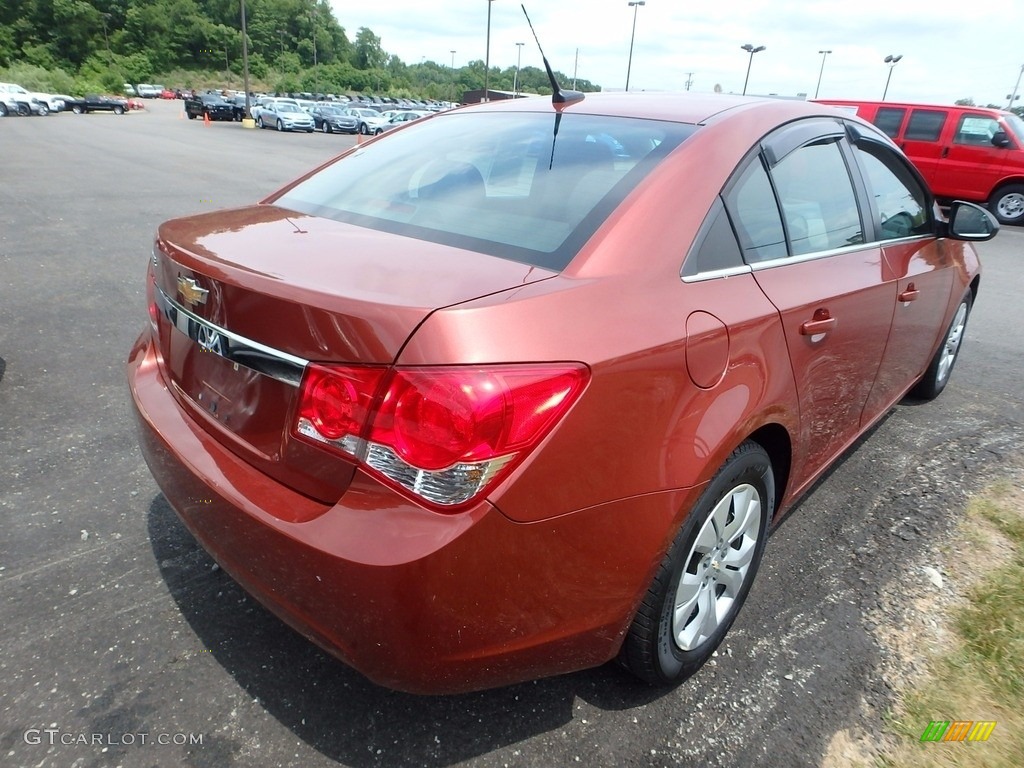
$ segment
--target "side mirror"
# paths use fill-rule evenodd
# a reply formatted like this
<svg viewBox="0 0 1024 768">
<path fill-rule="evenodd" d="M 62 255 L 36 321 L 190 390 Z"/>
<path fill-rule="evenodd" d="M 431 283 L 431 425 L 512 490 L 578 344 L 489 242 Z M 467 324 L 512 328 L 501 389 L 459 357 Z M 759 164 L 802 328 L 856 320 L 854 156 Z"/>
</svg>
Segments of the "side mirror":
<svg viewBox="0 0 1024 768">
<path fill-rule="evenodd" d="M 1010 141 L 1006 131 L 1001 130 L 997 130 L 992 137 L 991 142 L 995 147 L 1006 147 L 1010 145 Z"/>
<path fill-rule="evenodd" d="M 989 211 L 978 205 L 962 201 L 954 201 L 950 207 L 947 228 L 947 235 L 952 239 L 979 242 L 992 239 L 999 231 L 999 223 Z"/>
</svg>

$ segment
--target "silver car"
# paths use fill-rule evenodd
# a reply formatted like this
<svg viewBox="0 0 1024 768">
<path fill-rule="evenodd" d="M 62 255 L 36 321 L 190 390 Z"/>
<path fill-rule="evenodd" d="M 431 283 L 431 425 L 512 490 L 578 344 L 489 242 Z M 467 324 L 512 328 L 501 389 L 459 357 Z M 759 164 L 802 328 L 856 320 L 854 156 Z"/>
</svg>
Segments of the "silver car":
<svg viewBox="0 0 1024 768">
<path fill-rule="evenodd" d="M 314 129 L 314 120 L 309 114 L 293 103 L 283 101 L 279 102 L 273 102 L 261 109 L 257 118 L 257 124 L 259 128 L 274 127 L 279 131 L 290 131 L 299 130 L 312 133 Z"/>
</svg>

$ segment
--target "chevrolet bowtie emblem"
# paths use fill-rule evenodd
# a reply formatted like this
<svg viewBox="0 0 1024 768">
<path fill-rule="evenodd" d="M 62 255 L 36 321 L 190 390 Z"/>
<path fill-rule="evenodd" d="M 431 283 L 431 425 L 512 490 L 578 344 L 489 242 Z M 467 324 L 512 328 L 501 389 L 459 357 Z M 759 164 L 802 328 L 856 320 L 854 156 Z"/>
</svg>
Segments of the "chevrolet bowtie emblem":
<svg viewBox="0 0 1024 768">
<path fill-rule="evenodd" d="M 177 286 L 178 292 L 186 303 L 193 307 L 199 304 L 205 304 L 209 291 L 200 287 L 194 279 L 181 276 L 177 277 Z"/>
</svg>

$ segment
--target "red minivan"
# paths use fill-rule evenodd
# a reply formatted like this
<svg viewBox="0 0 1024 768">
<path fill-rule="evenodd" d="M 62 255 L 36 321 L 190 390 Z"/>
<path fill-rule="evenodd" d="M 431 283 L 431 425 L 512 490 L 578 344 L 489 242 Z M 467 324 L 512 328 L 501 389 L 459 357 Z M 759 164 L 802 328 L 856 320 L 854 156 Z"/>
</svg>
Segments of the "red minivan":
<svg viewBox="0 0 1024 768">
<path fill-rule="evenodd" d="M 948 200 L 958 199 L 986 203 L 999 221 L 1005 224 L 1024 224 L 1024 120 L 1009 111 L 971 106 L 948 106 L 840 100 L 819 100 L 823 103 L 855 109 L 858 116 L 873 123 L 897 143 L 926 179 L 936 196 Z"/>
</svg>

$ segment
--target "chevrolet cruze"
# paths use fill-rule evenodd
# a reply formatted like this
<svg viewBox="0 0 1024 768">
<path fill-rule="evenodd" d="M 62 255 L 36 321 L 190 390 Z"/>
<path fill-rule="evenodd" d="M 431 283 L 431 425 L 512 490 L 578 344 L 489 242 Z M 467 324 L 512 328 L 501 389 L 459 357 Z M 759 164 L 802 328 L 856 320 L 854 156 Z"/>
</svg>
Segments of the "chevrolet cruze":
<svg viewBox="0 0 1024 768">
<path fill-rule="evenodd" d="M 956 202 L 944 218 L 913 165 L 873 126 L 823 105 L 714 95 L 566 94 L 474 106 L 427 117 L 352 149 L 256 205 L 169 221 L 159 228 L 147 274 L 149 320 L 129 355 L 128 374 L 143 454 L 165 496 L 188 528 L 229 574 L 281 618 L 378 684 L 423 694 L 475 690 L 598 665 L 616 659 L 648 683 L 673 684 L 696 672 L 720 643 L 747 596 L 772 526 L 855 440 L 906 395 L 933 399 L 950 380 L 981 274 L 972 240 L 990 239 L 999 227 L 986 210 Z"/>
</svg>

